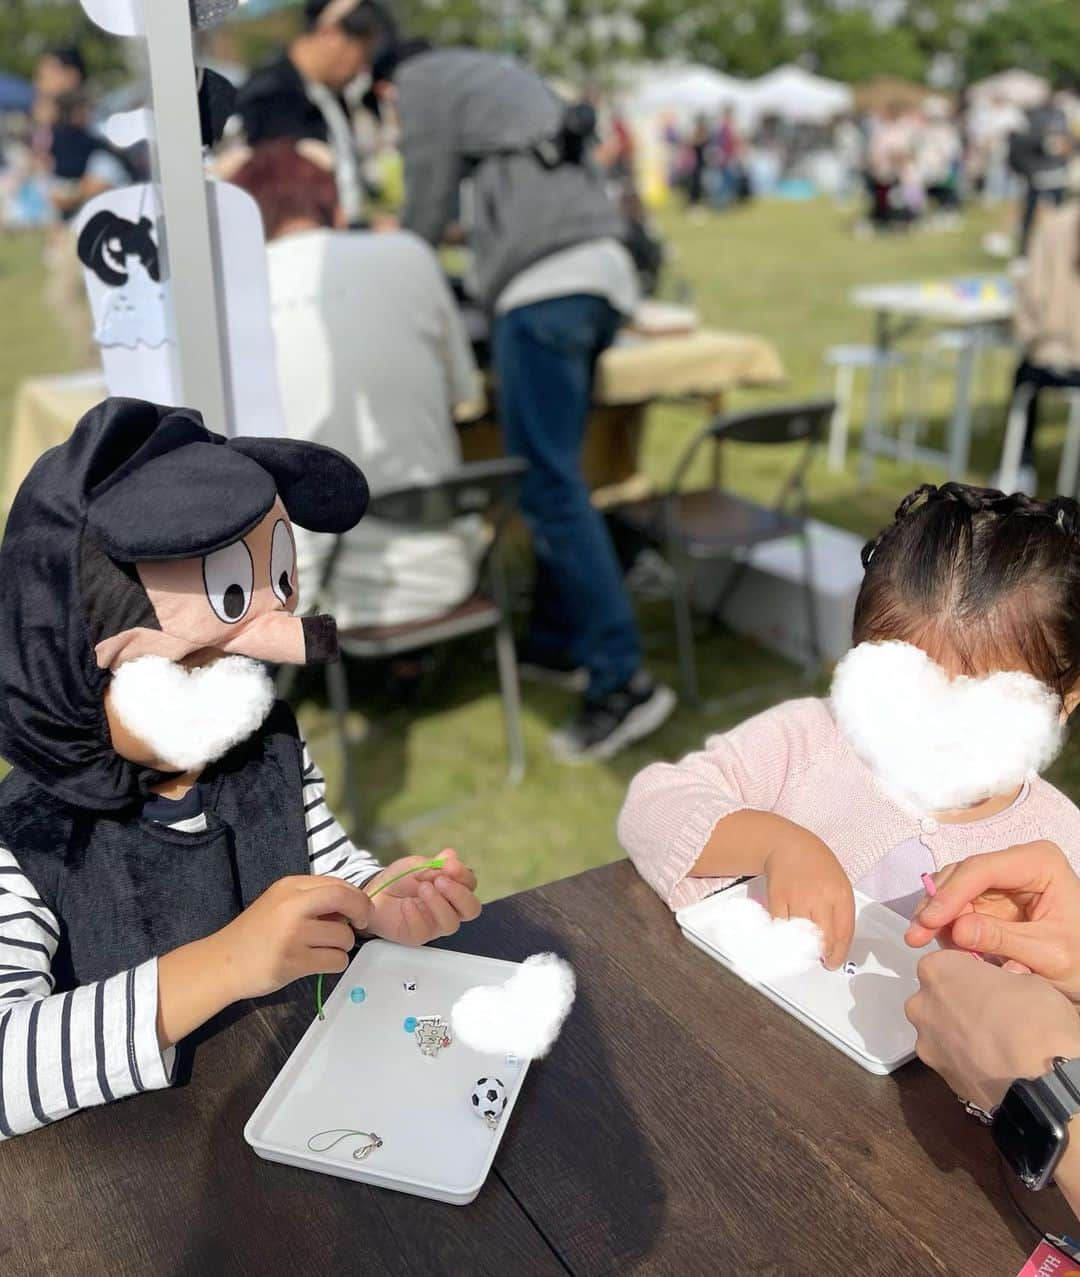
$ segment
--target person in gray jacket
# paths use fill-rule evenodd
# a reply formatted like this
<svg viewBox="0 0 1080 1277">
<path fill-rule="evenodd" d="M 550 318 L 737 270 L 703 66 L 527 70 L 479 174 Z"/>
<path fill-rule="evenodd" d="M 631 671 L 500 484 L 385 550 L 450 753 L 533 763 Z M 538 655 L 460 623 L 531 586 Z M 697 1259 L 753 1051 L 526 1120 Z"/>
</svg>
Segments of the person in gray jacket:
<svg viewBox="0 0 1080 1277">
<path fill-rule="evenodd" d="M 622 240 L 625 227 L 588 161 L 590 113 L 566 106 L 533 71 L 510 57 L 467 49 L 418 48 L 403 58 L 388 48 L 372 71 L 378 93 L 396 104 L 407 189 L 402 224 L 437 246 L 459 223 L 474 257 L 472 292 L 493 317 L 492 344 L 500 419 L 507 451 L 530 464 L 522 486 L 522 508 L 533 531 L 538 575 L 531 626 L 523 657 L 522 670 L 585 691 L 578 716 L 552 736 L 553 750 L 565 761 L 607 757 L 658 728 L 674 708 L 674 693 L 656 683 L 643 667 L 637 626 L 610 535 L 592 504 L 580 463 L 596 363 L 637 301 L 637 273 Z"/>
</svg>

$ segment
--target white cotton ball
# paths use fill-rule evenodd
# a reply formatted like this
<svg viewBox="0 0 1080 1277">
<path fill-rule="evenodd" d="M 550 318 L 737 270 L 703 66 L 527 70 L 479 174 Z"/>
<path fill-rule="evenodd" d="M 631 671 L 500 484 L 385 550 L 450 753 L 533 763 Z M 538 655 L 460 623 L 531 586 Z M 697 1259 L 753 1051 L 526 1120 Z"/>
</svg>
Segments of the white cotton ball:
<svg viewBox="0 0 1080 1277">
<path fill-rule="evenodd" d="M 854 752 L 875 773 L 883 787 L 901 804 L 920 813 L 963 808 L 1014 789 L 1043 770 L 1059 752 L 1063 739 L 1060 698 L 1035 678 L 1023 672 L 999 672 L 980 678 L 961 676 L 952 679 L 918 647 L 902 642 L 858 644 L 837 665 L 830 696 L 838 727 Z"/>
<path fill-rule="evenodd" d="M 456 1038 L 483 1054 L 512 1054 L 524 1058 L 539 1058 L 547 1054 L 557 1037 L 575 997 L 575 975 L 569 964 L 552 952 L 530 956 L 503 985 L 472 987 L 459 998 L 452 1009 L 451 1020 Z"/>
<path fill-rule="evenodd" d="M 747 897 L 721 896 L 711 905 L 710 930 L 737 971 L 746 977 L 758 981 L 771 981 L 808 971 L 820 962 L 823 950 L 823 936 L 819 927 L 808 918 L 774 919 L 760 903 Z"/>
<path fill-rule="evenodd" d="M 208 665 L 190 670 L 162 656 L 146 655 L 121 664 L 110 682 L 111 703 L 120 721 L 166 765 L 182 770 L 195 770 L 220 757 L 258 730 L 271 710 L 275 695 L 273 683 L 262 663 L 243 656 L 225 656 Z"/>
</svg>

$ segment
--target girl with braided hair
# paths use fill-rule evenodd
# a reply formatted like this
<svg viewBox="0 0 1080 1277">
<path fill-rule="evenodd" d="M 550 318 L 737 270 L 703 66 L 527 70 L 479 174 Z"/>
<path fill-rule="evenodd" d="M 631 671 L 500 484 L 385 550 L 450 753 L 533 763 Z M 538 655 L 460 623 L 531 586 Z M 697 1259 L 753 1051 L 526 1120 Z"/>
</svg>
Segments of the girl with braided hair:
<svg viewBox="0 0 1080 1277">
<path fill-rule="evenodd" d="M 674 910 L 704 897 L 745 875 L 765 874 L 770 912 L 777 917 L 810 917 L 823 929 L 825 965 L 836 968 L 846 957 L 855 923 L 852 885 L 909 917 L 922 895 L 921 875 L 972 855 L 1040 840 L 1056 843 L 1080 870 L 1080 809 L 1040 776 L 1061 747 L 1065 722 L 1080 699 L 1080 506 L 1070 498 L 1048 502 L 953 483 L 921 486 L 903 500 L 892 522 L 863 549 L 865 576 L 855 607 L 853 647 L 837 667 L 829 698 L 789 700 L 706 742 L 705 748 L 674 764 L 654 763 L 634 778 L 619 819 L 619 838 L 640 872 Z"/>
</svg>

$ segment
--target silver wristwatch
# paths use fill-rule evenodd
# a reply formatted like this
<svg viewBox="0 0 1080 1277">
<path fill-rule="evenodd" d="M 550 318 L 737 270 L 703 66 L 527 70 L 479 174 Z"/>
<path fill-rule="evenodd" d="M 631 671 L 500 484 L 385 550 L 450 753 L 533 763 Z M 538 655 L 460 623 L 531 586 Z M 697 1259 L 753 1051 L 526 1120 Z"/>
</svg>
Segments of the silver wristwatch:
<svg viewBox="0 0 1080 1277">
<path fill-rule="evenodd" d="M 1080 1111 L 1080 1058 L 1055 1057 L 1051 1071 L 1035 1079 L 1016 1079 L 994 1114 L 992 1128 L 994 1141 L 1005 1160 L 1029 1190 L 1039 1190 L 1050 1182 L 1068 1144 L 1070 1120 Z"/>
</svg>

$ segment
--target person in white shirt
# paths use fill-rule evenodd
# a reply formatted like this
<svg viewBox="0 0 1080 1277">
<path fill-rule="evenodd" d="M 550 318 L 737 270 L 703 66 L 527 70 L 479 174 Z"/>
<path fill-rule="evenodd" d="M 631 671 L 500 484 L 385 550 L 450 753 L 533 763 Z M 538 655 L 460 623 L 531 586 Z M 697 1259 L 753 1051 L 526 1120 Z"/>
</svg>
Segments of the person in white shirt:
<svg viewBox="0 0 1080 1277">
<path fill-rule="evenodd" d="M 342 230 L 334 180 L 316 144 L 278 141 L 258 147 L 231 180 L 250 192 L 260 206 L 267 236 L 272 315 L 284 416 L 289 436 L 332 446 L 362 464 L 373 494 L 447 476 L 462 465 L 454 411 L 479 399 L 479 381 L 468 338 L 434 252 L 409 232 L 378 233 Z M 484 547 L 482 527 L 468 520 L 447 531 L 415 530 L 369 518 L 346 536 L 321 605 L 333 608 L 341 628 L 405 624 L 451 610 L 475 589 L 476 565 Z M 302 607 L 314 605 L 333 545 L 332 539 L 299 531 L 297 545 Z"/>
</svg>

